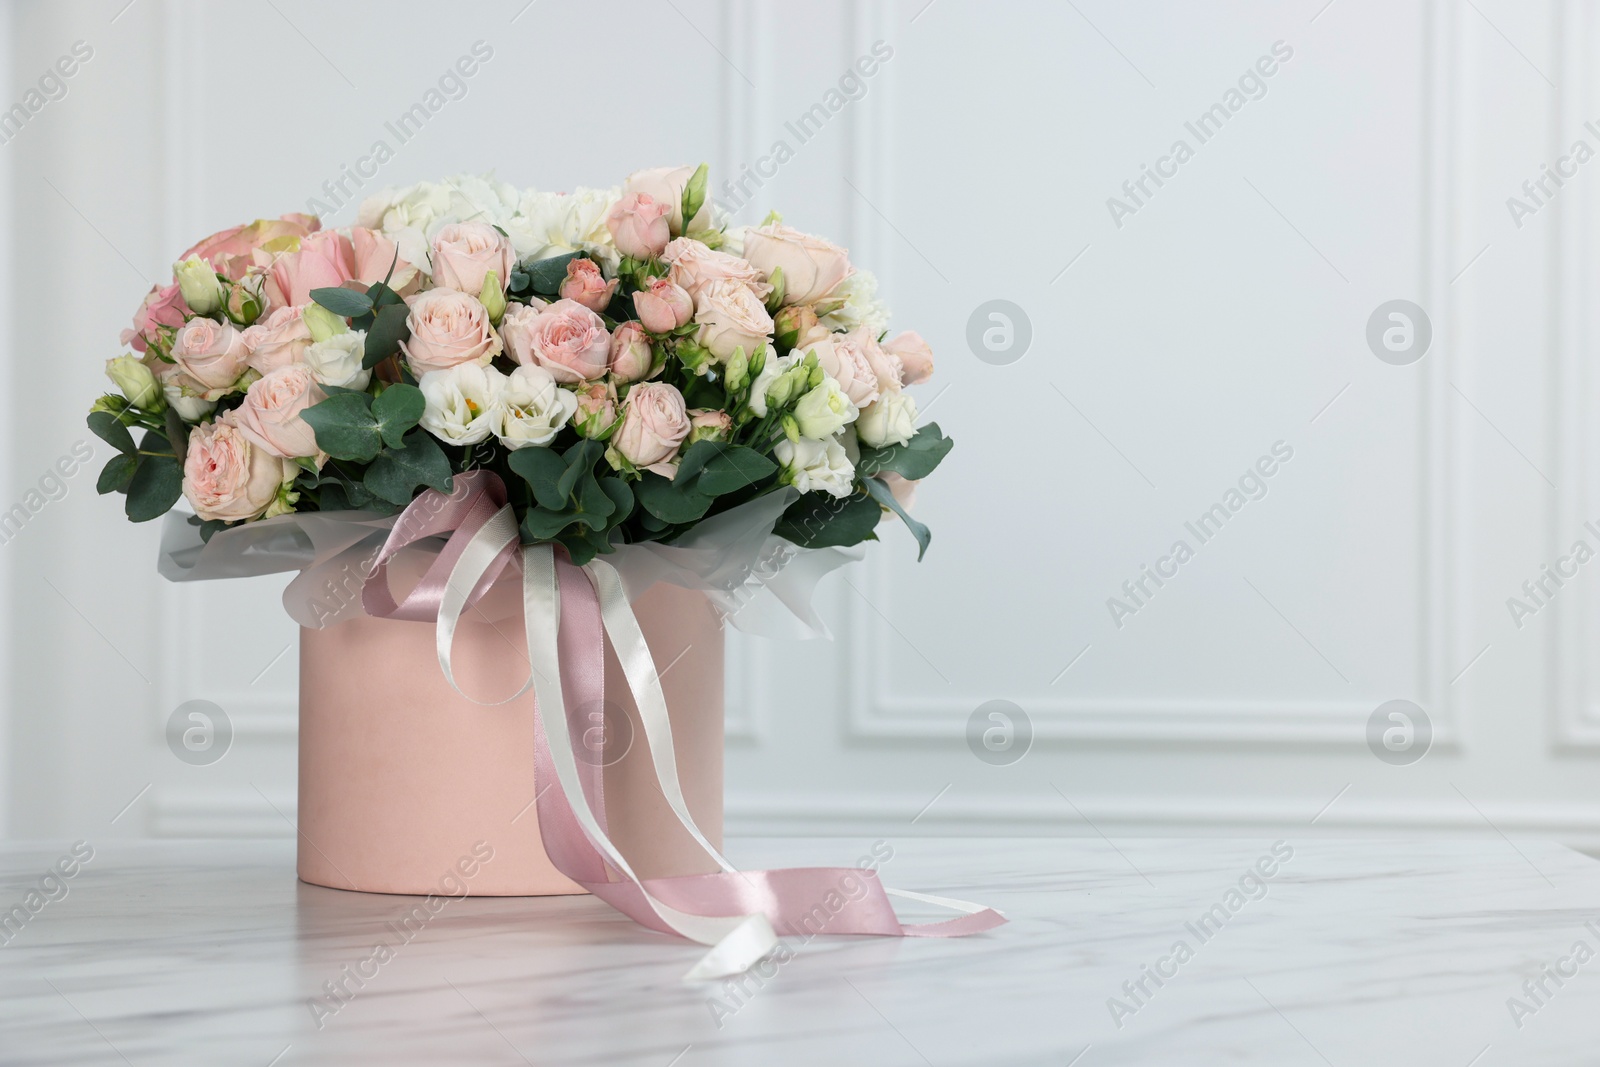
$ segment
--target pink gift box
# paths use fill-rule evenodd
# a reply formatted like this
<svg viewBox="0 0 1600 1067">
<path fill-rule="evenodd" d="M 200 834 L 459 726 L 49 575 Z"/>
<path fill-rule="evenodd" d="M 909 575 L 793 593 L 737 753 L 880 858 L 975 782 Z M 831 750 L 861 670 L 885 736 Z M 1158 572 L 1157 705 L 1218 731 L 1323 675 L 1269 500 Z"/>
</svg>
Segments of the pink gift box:
<svg viewBox="0 0 1600 1067">
<path fill-rule="evenodd" d="M 477 705 L 451 689 L 437 662 L 434 624 L 359 617 L 319 630 L 302 628 L 300 650 L 299 820 L 298 875 L 305 882 L 339 889 L 417 895 L 441 892 L 441 881 L 465 881 L 473 895 L 558 895 L 584 892 L 553 866 L 543 850 L 534 798 L 549 785 L 534 777 L 534 698 L 532 690 L 498 707 Z M 633 603 L 666 694 L 683 792 L 698 827 L 721 848 L 725 647 L 720 620 L 703 593 L 658 583 Z M 606 729 L 599 731 L 598 708 L 584 708 L 586 758 L 602 765 L 608 833 L 642 878 L 716 871 L 674 816 L 654 781 L 651 759 L 629 688 L 608 641 L 605 679 Z M 453 654 L 457 682 L 474 700 L 497 701 L 517 691 L 529 677 L 520 600 L 520 575 L 512 570 L 460 621 Z M 697 856 L 703 864 L 684 870 L 685 856 Z"/>
</svg>

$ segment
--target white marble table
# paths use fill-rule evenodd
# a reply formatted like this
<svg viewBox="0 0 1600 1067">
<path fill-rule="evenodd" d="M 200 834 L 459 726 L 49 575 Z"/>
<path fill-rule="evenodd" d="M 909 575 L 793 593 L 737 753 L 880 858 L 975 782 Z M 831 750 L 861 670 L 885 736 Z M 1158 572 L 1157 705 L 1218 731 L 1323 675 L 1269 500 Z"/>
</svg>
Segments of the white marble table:
<svg viewBox="0 0 1600 1067">
<path fill-rule="evenodd" d="M 319 1025 L 308 1002 L 366 959 L 416 899 L 345 893 L 296 883 L 290 842 L 106 844 L 23 925 L 0 935 L 0 1064 L 254 1065 L 387 1064 L 885 1067 L 1183 1065 L 1480 1067 L 1600 1064 L 1600 959 L 1574 959 L 1575 942 L 1600 951 L 1600 863 L 1552 844 L 1494 839 L 1453 842 L 1289 841 L 1292 856 L 1234 898 L 1228 891 L 1273 848 L 1270 840 L 899 840 L 881 873 L 888 884 L 981 900 L 1009 913 L 1011 924 L 981 936 L 955 940 L 818 938 L 743 994 L 680 981 L 697 948 L 641 929 L 591 898 L 468 899 L 448 904 Z M 872 841 L 741 840 L 729 852 L 744 865 L 856 861 Z M 0 912 L 26 900 L 67 843 L 0 845 Z M 1157 987 L 1146 966 L 1171 974 Z M 1512 1019 L 1510 997 L 1529 1008 Z M 1170 955 L 1181 940 L 1193 955 Z"/>
</svg>

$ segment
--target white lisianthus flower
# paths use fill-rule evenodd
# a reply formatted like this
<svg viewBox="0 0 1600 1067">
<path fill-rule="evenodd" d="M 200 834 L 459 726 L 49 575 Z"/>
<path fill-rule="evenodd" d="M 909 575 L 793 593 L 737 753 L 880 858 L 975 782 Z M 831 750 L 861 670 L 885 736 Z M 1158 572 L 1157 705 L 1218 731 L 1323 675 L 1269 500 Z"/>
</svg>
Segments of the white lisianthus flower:
<svg viewBox="0 0 1600 1067">
<path fill-rule="evenodd" d="M 862 443 L 874 448 L 907 444 L 916 433 L 915 423 L 917 415 L 916 405 L 912 397 L 900 391 L 889 391 L 862 410 L 855 425 L 857 434 Z"/>
<path fill-rule="evenodd" d="M 607 275 L 613 275 L 620 263 L 620 256 L 605 220 L 621 194 L 618 188 L 596 189 L 580 187 L 567 194 L 532 191 L 524 192 L 517 203 L 517 213 L 501 224 L 510 237 L 518 259 L 545 259 L 577 251 L 587 252 L 597 260 Z"/>
<path fill-rule="evenodd" d="M 857 407 L 841 389 L 838 382 L 825 376 L 822 382 L 801 397 L 794 410 L 794 416 L 800 436 L 814 440 L 822 440 L 830 438 L 845 426 L 855 421 L 859 413 Z"/>
<path fill-rule="evenodd" d="M 774 381 L 803 357 L 795 353 L 781 357 L 777 357 L 773 348 L 769 344 L 766 348 L 766 359 L 761 371 L 751 383 L 748 404 L 750 411 L 758 417 L 765 417 L 769 412 L 767 392 Z"/>
<path fill-rule="evenodd" d="M 426 404 L 420 424 L 443 441 L 456 445 L 469 445 L 485 441 L 494 431 L 500 394 L 505 387 L 506 376 L 496 369 L 468 362 L 446 369 L 425 373 L 418 382 Z"/>
<path fill-rule="evenodd" d="M 520 366 L 508 375 L 498 394 L 491 416 L 491 429 L 502 445 L 511 450 L 549 444 L 572 417 L 578 406 L 578 399 L 573 392 L 560 388 L 549 371 L 539 366 Z"/>
<path fill-rule="evenodd" d="M 880 335 L 887 329 L 890 316 L 889 308 L 877 295 L 878 279 L 869 271 L 858 269 L 838 283 L 829 295 L 830 299 L 844 298 L 843 306 L 819 318 L 819 322 L 831 331 L 848 332 L 859 327 L 867 327 L 873 337 Z"/>
<path fill-rule="evenodd" d="M 313 376 L 319 384 L 356 389 L 366 389 L 370 382 L 372 371 L 362 366 L 366 335 L 365 331 L 345 331 L 331 336 L 306 348 L 303 358 Z"/>
<path fill-rule="evenodd" d="M 825 492 L 837 498 L 847 497 L 853 489 L 855 471 L 843 446 L 837 438 L 831 437 L 824 440 L 802 440 L 794 444 L 784 438 L 774 447 L 774 456 L 788 473 L 791 483 L 802 493 L 817 491 Z"/>
</svg>

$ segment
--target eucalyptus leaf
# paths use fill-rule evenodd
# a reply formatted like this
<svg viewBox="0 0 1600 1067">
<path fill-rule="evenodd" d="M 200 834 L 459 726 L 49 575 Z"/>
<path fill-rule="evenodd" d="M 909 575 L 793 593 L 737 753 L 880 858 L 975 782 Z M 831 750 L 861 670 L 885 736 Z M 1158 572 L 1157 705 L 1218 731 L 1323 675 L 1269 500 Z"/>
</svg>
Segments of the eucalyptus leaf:
<svg viewBox="0 0 1600 1067">
<path fill-rule="evenodd" d="M 856 494 L 840 499 L 819 491 L 803 495 L 787 509 L 774 528 L 774 533 L 802 547 L 846 547 L 871 538 L 882 514 L 879 504 L 869 495 Z"/>
<path fill-rule="evenodd" d="M 129 520 L 136 522 L 149 521 L 168 513 L 182 494 L 183 468 L 174 457 L 159 455 L 139 455 L 137 459 L 137 467 L 128 483 L 125 510 Z M 148 451 L 165 450 L 166 440 L 152 433 L 146 436 L 143 443 Z M 158 448 L 149 448 L 153 444 L 157 444 Z"/>
<path fill-rule="evenodd" d="M 367 295 L 358 291 L 341 287 L 324 287 L 311 290 L 310 295 L 315 303 L 342 317 L 356 317 L 370 312 L 373 305 L 372 299 Z"/>
<path fill-rule="evenodd" d="M 712 498 L 691 489 L 679 488 L 666 478 L 652 472 L 646 472 L 633 490 L 641 507 L 664 522 L 670 524 L 678 524 L 696 521 L 704 515 L 712 503 Z"/>
<path fill-rule="evenodd" d="M 369 369 L 399 351 L 399 344 L 410 336 L 407 321 L 409 310 L 405 304 L 384 304 L 377 309 L 374 319 L 368 328 L 364 345 L 363 367 Z"/>
<path fill-rule="evenodd" d="M 559 490 L 559 483 L 567 468 L 562 456 L 545 447 L 529 447 L 512 451 L 507 459 L 508 466 L 529 484 L 539 505 L 547 509 L 558 511 L 566 506 L 567 495 Z"/>
<path fill-rule="evenodd" d="M 944 436 L 935 422 L 921 427 L 908 444 L 887 446 L 883 448 L 863 448 L 858 468 L 863 475 L 874 475 L 893 471 L 909 480 L 921 480 L 934 470 L 953 447 L 953 440 Z"/>
<path fill-rule="evenodd" d="M 426 402 L 421 390 L 415 386 L 397 383 L 389 386 L 382 394 L 372 401 L 371 411 L 379 426 L 380 433 L 385 443 L 391 447 L 399 447 L 408 431 L 417 426 L 425 410 Z"/>
<path fill-rule="evenodd" d="M 138 457 L 134 454 L 119 452 L 111 457 L 101 471 L 97 483 L 97 492 L 102 495 L 114 492 L 125 492 L 138 466 Z"/>
<path fill-rule="evenodd" d="M 866 477 L 863 483 L 868 492 L 877 502 L 891 510 L 898 515 L 919 545 L 918 562 L 922 561 L 931 541 L 931 532 L 927 526 L 912 518 L 904 509 L 885 482 L 875 477 Z"/>
<path fill-rule="evenodd" d="M 521 264 L 520 270 L 528 275 L 529 285 L 534 293 L 541 296 L 557 296 L 561 282 L 566 278 L 568 263 L 581 256 L 581 252 L 572 252 L 545 259 L 531 261 Z"/>
<path fill-rule="evenodd" d="M 95 435 L 122 453 L 133 453 L 136 449 L 132 437 L 127 428 L 115 414 L 107 411 L 96 411 L 90 413 L 87 419 L 87 425 Z"/>
<path fill-rule="evenodd" d="M 424 486 L 448 493 L 452 488 L 451 464 L 438 444 L 426 430 L 414 429 L 404 437 L 402 447 L 384 448 L 365 471 L 363 486 L 374 495 L 393 504 L 408 505 L 419 487 Z"/>
</svg>

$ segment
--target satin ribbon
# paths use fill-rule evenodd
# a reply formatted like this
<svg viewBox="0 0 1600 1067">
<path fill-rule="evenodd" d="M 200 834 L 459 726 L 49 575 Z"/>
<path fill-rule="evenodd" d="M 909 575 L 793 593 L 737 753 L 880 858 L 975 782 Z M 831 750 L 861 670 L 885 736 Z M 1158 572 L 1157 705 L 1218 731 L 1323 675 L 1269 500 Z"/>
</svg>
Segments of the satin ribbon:
<svg viewBox="0 0 1600 1067">
<path fill-rule="evenodd" d="M 508 702 L 535 690 L 535 779 L 558 782 L 560 789 L 543 788 L 535 805 L 545 850 L 558 871 L 645 927 L 686 937 L 711 949 L 686 975 L 686 979 L 711 979 L 742 973 L 776 948 L 779 935 L 844 934 L 935 937 L 967 935 L 1005 923 L 1003 915 L 978 903 L 884 888 L 874 872 L 852 867 L 739 871 L 712 845 L 695 823 L 682 792 L 665 698 L 650 650 L 615 569 L 599 558 L 579 569 L 549 544 L 520 546 L 524 621 L 531 678 Z M 454 690 L 468 700 L 452 674 L 451 647 L 460 615 L 482 596 L 520 550 L 517 524 L 498 476 L 485 470 L 456 475 L 452 495 L 428 490 L 406 509 L 379 554 L 363 592 L 363 607 L 374 617 L 436 621 L 439 665 Z M 580 768 L 575 749 L 584 728 L 579 709 L 603 707 L 605 640 L 610 639 L 639 711 L 658 786 L 675 816 L 721 873 L 641 879 L 607 834 L 600 769 L 589 760 Z M 397 603 L 387 584 L 387 564 L 403 547 L 448 533 L 449 541 L 417 586 Z M 964 913 L 941 922 L 902 924 L 894 913 L 891 895 Z"/>
</svg>

